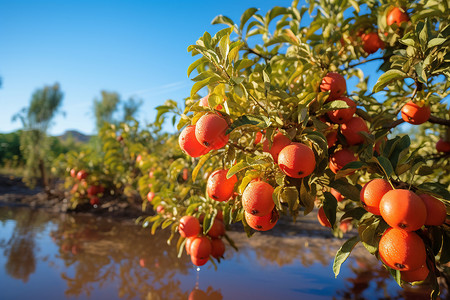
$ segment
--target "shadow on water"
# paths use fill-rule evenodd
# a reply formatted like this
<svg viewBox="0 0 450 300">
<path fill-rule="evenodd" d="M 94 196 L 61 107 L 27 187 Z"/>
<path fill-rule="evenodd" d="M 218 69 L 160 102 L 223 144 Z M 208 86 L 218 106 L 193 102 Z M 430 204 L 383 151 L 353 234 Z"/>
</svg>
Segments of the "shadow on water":
<svg viewBox="0 0 450 300">
<path fill-rule="evenodd" d="M 168 231 L 160 231 L 155 235 L 150 235 L 149 231 L 133 224 L 91 216 L 73 215 L 51 215 L 42 211 L 36 211 L 26 208 L 14 208 L 0 207 L 0 287 L 3 299 L 16 299 L 26 296 L 40 295 L 41 299 L 65 298 L 92 299 L 214 299 L 272 299 L 281 296 L 285 299 L 398 299 L 428 299 L 423 288 L 400 289 L 393 281 L 387 272 L 375 258 L 368 255 L 364 247 L 357 247 L 345 264 L 338 279 L 334 279 L 331 269 L 333 257 L 343 241 L 313 230 L 319 230 L 314 223 L 306 220 L 301 230 L 286 227 L 282 234 L 258 234 L 250 240 L 241 232 L 228 232 L 239 248 L 237 253 L 228 246 L 225 259 L 220 265 L 217 273 L 210 263 L 199 272 L 193 267 L 188 256 L 184 255 L 178 260 L 175 246 L 167 245 Z"/>
</svg>

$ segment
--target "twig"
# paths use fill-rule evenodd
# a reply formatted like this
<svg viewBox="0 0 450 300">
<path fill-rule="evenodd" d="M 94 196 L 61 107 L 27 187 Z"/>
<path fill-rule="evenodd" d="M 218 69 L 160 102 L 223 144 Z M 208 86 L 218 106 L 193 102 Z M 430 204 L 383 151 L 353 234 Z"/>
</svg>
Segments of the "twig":
<svg viewBox="0 0 450 300">
<path fill-rule="evenodd" d="M 431 123 L 438 124 L 446 126 L 449 126 L 450 128 L 450 120 L 445 119 L 436 117 L 432 115 L 431 115 L 428 121 Z"/>
<path fill-rule="evenodd" d="M 248 150 L 244 147 L 235 143 L 230 143 L 228 144 L 244 152 L 252 154 L 255 152 Z"/>
<path fill-rule="evenodd" d="M 359 65 L 369 62 L 377 60 L 385 59 L 382 57 L 376 57 L 378 58 L 367 59 L 359 62 L 352 65 L 350 65 L 344 70 L 347 70 L 351 68 L 353 68 Z"/>
<path fill-rule="evenodd" d="M 267 116 L 269 116 L 269 112 L 266 110 L 267 109 L 263 107 L 252 94 L 248 92 L 248 94 L 255 103 L 265 112 Z"/>
<path fill-rule="evenodd" d="M 398 119 L 394 121 L 390 124 L 390 125 L 382 127 L 385 129 L 391 129 L 403 123 L 404 122 L 406 122 L 402 119 Z"/>
</svg>

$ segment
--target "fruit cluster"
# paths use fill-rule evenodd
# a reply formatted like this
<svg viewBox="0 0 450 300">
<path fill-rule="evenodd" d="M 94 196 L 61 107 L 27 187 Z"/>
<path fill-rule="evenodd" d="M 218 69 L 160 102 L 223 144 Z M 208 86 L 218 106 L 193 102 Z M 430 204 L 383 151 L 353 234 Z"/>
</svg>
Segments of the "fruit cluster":
<svg viewBox="0 0 450 300">
<path fill-rule="evenodd" d="M 378 178 L 372 180 L 365 184 L 361 191 L 360 197 L 362 205 L 369 212 L 380 217 L 390 226 L 384 233 L 379 242 L 378 254 L 381 260 L 390 268 L 401 271 L 402 279 L 409 282 L 426 280 L 429 272 L 429 269 L 426 263 L 427 257 L 425 245 L 420 235 L 422 232 L 421 228 L 424 226 L 439 226 L 445 223 L 446 217 L 446 208 L 443 202 L 428 194 L 423 194 L 417 195 L 412 191 L 404 189 L 393 189 L 392 185 L 385 179 Z"/>
<path fill-rule="evenodd" d="M 104 194 L 105 190 L 103 185 L 97 183 L 89 185 L 88 180 L 88 174 L 85 170 L 81 170 L 77 172 L 75 169 L 70 169 L 70 176 L 78 181 L 72 186 L 71 193 L 73 194 L 78 193 L 82 196 L 87 196 L 91 205 L 96 206 L 100 204 L 100 197 Z"/>
<path fill-rule="evenodd" d="M 222 240 L 222 238 L 225 234 L 225 226 L 223 222 L 223 214 L 219 211 L 206 234 L 205 236 L 203 233 L 203 215 L 199 219 L 193 216 L 183 216 L 180 220 L 178 227 L 179 234 L 185 239 L 185 249 L 187 254 L 190 255 L 192 263 L 197 266 L 201 266 L 207 263 L 211 256 L 217 259 L 223 258 L 225 251 L 225 245 Z"/>
</svg>

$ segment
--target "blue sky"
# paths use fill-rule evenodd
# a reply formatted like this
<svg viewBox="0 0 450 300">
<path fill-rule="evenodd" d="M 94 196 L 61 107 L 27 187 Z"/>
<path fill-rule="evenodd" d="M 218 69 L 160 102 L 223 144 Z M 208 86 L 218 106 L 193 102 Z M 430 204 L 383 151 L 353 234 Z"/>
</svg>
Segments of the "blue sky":
<svg viewBox="0 0 450 300">
<path fill-rule="evenodd" d="M 58 135 L 69 129 L 75 129 L 88 134 L 94 133 L 95 122 L 92 111 L 93 99 L 100 96 L 100 90 L 117 91 L 124 99 L 134 95 L 143 98 L 144 103 L 138 116 L 138 120 L 152 122 L 155 116 L 154 108 L 169 98 L 178 101 L 189 95 L 191 83 L 186 74 L 187 67 L 195 60 L 187 51 L 187 47 L 192 44 L 206 31 L 214 33 L 222 27 L 210 24 L 215 15 L 224 14 L 236 21 L 247 7 L 258 7 L 264 13 L 273 6 L 290 6 L 291 0 L 270 1 L 230 0 L 226 2 L 212 1 L 92 1 L 84 0 L 50 1 L 0 0 L 0 76 L 3 82 L 0 92 L 0 102 L 3 112 L 0 122 L 0 132 L 8 132 L 21 128 L 20 122 L 12 122 L 10 118 L 22 108 L 28 106 L 33 91 L 46 85 L 59 82 L 64 93 L 63 108 L 66 116 L 58 115 L 50 132 Z"/>
</svg>

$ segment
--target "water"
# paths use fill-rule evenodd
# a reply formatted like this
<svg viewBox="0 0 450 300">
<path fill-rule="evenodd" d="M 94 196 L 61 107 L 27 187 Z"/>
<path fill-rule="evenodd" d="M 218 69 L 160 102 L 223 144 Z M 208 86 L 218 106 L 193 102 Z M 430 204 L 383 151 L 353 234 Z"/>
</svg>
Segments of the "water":
<svg viewBox="0 0 450 300">
<path fill-rule="evenodd" d="M 380 263 L 361 247 L 356 248 L 351 258 L 343 265 L 340 275 L 335 279 L 332 270 L 333 255 L 344 241 L 331 238 L 325 238 L 323 232 L 307 222 L 299 224 L 301 235 L 291 235 L 292 228 L 284 231 L 283 238 L 275 233 L 257 234 L 249 240 L 242 232 L 228 232 L 239 248 L 238 253 L 227 245 L 226 259 L 220 263 L 217 271 L 210 262 L 197 271 L 186 254 L 178 260 L 175 247 L 167 245 L 168 232 L 160 231 L 152 236 L 149 231 L 128 222 L 121 222 L 92 216 L 54 215 L 25 208 L 14 208 L 0 207 L 0 299 L 146 299 L 150 300 L 165 299 L 325 299 L 429 299 L 422 288 L 401 289 L 389 276 Z"/>
</svg>

